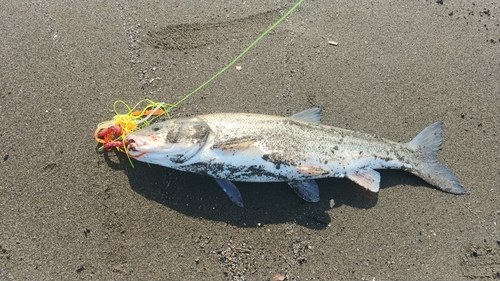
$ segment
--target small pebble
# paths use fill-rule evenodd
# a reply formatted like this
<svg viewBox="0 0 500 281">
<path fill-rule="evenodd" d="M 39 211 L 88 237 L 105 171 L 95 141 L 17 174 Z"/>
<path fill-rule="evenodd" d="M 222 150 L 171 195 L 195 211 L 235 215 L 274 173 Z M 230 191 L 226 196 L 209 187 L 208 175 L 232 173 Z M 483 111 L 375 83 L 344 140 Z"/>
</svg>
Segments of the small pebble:
<svg viewBox="0 0 500 281">
<path fill-rule="evenodd" d="M 285 276 L 286 278 L 285 274 L 281 273 L 276 273 L 272 278 L 271 280 L 274 281 L 281 281 L 285 280 Z"/>
<path fill-rule="evenodd" d="M 334 199 L 331 199 L 329 203 L 331 209 L 332 208 L 336 205 L 335 204 Z"/>
</svg>

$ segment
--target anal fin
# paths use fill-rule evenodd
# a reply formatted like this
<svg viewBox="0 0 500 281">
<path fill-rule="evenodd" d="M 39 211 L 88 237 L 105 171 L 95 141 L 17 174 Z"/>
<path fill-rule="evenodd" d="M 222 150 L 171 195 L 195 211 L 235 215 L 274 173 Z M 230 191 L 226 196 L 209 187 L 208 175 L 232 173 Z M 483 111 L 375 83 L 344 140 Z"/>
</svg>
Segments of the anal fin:
<svg viewBox="0 0 500 281">
<path fill-rule="evenodd" d="M 372 192 L 378 192 L 380 187 L 380 173 L 370 168 L 365 168 L 360 170 L 353 174 L 347 176 L 348 178 L 356 183 Z"/>
<path fill-rule="evenodd" d="M 305 180 L 301 181 L 296 181 L 288 182 L 289 186 L 293 189 L 295 193 L 305 201 L 313 203 L 318 202 L 320 198 L 319 197 L 319 188 L 317 184 L 314 180 Z"/>
<path fill-rule="evenodd" d="M 222 179 L 215 179 L 216 181 L 230 199 L 231 201 L 240 207 L 243 207 L 243 202 L 241 194 L 236 186 L 230 181 Z"/>
</svg>

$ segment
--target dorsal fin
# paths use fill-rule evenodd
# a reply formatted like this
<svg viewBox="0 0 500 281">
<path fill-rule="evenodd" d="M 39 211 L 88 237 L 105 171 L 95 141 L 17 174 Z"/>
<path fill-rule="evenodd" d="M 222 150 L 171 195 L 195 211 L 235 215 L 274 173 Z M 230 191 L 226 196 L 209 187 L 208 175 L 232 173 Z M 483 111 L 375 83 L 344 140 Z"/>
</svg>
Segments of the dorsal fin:
<svg viewBox="0 0 500 281">
<path fill-rule="evenodd" d="M 315 107 L 300 112 L 290 116 L 290 118 L 302 121 L 314 123 L 321 123 L 321 108 L 319 107 Z"/>
</svg>

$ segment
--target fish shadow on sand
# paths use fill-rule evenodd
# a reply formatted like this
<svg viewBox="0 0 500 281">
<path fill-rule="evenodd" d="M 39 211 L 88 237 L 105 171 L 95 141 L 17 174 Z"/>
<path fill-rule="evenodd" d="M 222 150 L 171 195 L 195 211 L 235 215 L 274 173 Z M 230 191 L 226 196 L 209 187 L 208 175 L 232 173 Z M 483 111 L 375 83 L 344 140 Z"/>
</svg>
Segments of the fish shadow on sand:
<svg viewBox="0 0 500 281">
<path fill-rule="evenodd" d="M 299 198 L 286 183 L 253 183 L 235 182 L 242 194 L 245 206 L 244 208 L 239 207 L 230 201 L 222 190 L 212 178 L 191 173 L 182 172 L 155 165 L 148 165 L 134 160 L 135 169 L 131 167 L 124 155 L 117 164 L 110 160 L 106 160 L 112 169 L 124 170 L 128 176 L 131 188 L 138 194 L 188 216 L 224 222 L 239 227 L 256 227 L 260 225 L 293 222 L 311 229 L 325 229 L 332 221 L 327 211 L 346 205 L 356 208 L 365 209 L 374 207 L 378 200 L 378 193 L 373 193 L 346 179 L 329 178 L 317 181 L 320 188 L 320 203 L 308 203 Z M 423 181 L 412 175 L 401 171 L 382 170 L 381 190 L 398 184 L 414 186 L 424 185 Z"/>
</svg>

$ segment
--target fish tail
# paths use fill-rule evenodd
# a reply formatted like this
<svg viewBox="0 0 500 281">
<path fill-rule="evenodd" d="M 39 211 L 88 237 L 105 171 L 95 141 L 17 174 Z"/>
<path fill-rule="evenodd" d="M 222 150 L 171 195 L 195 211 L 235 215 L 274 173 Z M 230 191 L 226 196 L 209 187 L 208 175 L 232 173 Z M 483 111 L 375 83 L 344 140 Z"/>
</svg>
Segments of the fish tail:
<svg viewBox="0 0 500 281">
<path fill-rule="evenodd" d="M 442 143 L 442 122 L 437 122 L 427 127 L 422 131 L 412 140 L 407 144 L 411 147 L 420 150 L 421 154 L 417 163 L 414 168 L 409 171 L 421 178 L 432 185 L 446 192 L 456 194 L 465 194 L 466 191 L 452 172 L 438 161 L 437 155 Z"/>
</svg>

